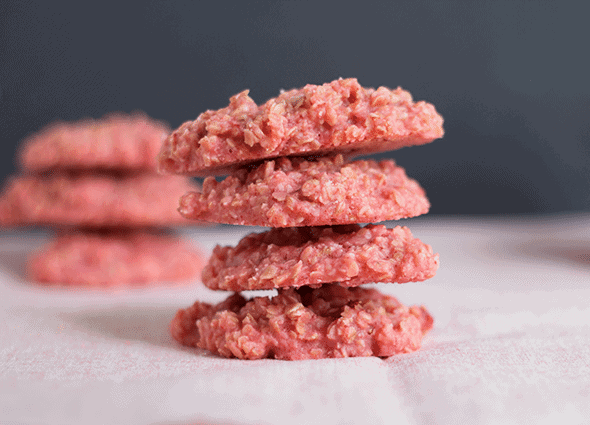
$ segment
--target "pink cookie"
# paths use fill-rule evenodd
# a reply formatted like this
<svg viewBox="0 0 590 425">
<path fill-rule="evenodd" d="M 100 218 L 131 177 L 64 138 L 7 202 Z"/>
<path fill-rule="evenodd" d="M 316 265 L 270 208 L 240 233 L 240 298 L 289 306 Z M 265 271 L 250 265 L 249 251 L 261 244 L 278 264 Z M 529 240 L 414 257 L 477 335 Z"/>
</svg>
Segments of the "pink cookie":
<svg viewBox="0 0 590 425">
<path fill-rule="evenodd" d="M 303 88 L 287 91 L 259 106 L 248 96 L 247 90 L 232 97 L 228 107 L 215 111 L 204 112 L 193 122 L 186 122 L 167 138 L 159 157 L 159 169 L 164 172 L 197 175 L 225 174 L 237 166 L 268 158 L 296 155 L 322 155 L 334 152 L 357 154 L 380 152 L 428 143 L 443 136 L 443 120 L 432 105 L 425 102 L 413 102 L 411 95 L 400 88 L 393 90 L 383 87 L 374 90 L 361 87 L 355 79 L 340 79 L 320 86 L 308 85 Z"/>
<path fill-rule="evenodd" d="M 173 235 L 160 234 L 138 231 L 112 231 L 104 233 L 92 233 L 80 232 L 61 235 L 30 259 L 28 266 L 30 278 L 35 281 L 50 284 L 90 286 L 111 286 L 163 281 L 180 281 L 197 279 L 204 262 L 202 254 Z"/>
<path fill-rule="evenodd" d="M 420 348 L 423 336 L 432 326 L 433 320 L 424 307 L 405 307 L 394 298 L 380 293 L 376 289 L 356 288 L 347 289 L 336 285 L 325 285 L 318 289 L 305 288 L 280 290 L 276 297 L 257 297 L 247 302 L 240 294 L 235 294 L 216 306 L 198 302 L 186 309 L 178 311 L 171 325 L 172 336 L 183 345 L 200 347 L 227 357 L 246 359 L 272 358 L 290 360 L 366 356 L 390 356 L 400 353 L 412 352 Z"/>
<path fill-rule="evenodd" d="M 156 170 L 156 157 L 169 130 L 163 123 L 150 119 L 143 114 L 136 113 L 131 115 L 117 113 L 108 115 L 100 120 L 88 119 L 72 123 L 55 123 L 43 129 L 26 140 L 20 153 L 20 163 L 23 168 L 30 171 L 39 171 L 56 168 L 65 169 L 145 169 Z"/>
<path fill-rule="evenodd" d="M 198 185 L 192 184 L 188 178 L 173 176 L 162 176 L 155 174 L 136 174 L 121 178 L 103 174 L 76 175 L 57 174 L 52 176 L 26 176 L 13 178 L 6 187 L 0 201 L 0 225 L 7 226 L 30 225 L 67 225 L 97 227 L 115 226 L 119 227 L 162 226 L 191 223 L 177 212 L 178 198 L 188 190 L 198 189 Z"/>
<path fill-rule="evenodd" d="M 430 205 L 423 190 L 416 181 L 407 177 L 403 168 L 396 166 L 393 160 L 380 161 L 364 160 L 345 163 L 341 154 L 334 157 L 322 157 L 312 161 L 302 158 L 280 158 L 265 162 L 253 168 L 243 168 L 218 183 L 212 176 L 205 180 L 202 193 L 193 192 L 182 197 L 179 211 L 186 218 L 198 220 L 234 224 L 279 227 L 314 226 L 377 222 L 412 217 L 427 213 Z"/>
<path fill-rule="evenodd" d="M 361 228 L 357 225 L 321 228 L 308 227 L 298 228 L 278 228 L 262 233 L 253 233 L 243 238 L 235 248 L 217 246 L 203 271 L 202 282 L 211 289 L 236 291 L 296 287 L 336 282 L 345 288 L 373 282 L 401 283 L 425 280 L 434 276 L 439 264 L 438 254 L 434 254 L 431 247 L 414 238 L 408 228 L 398 226 L 390 230 L 382 225 L 371 225 Z"/>
</svg>

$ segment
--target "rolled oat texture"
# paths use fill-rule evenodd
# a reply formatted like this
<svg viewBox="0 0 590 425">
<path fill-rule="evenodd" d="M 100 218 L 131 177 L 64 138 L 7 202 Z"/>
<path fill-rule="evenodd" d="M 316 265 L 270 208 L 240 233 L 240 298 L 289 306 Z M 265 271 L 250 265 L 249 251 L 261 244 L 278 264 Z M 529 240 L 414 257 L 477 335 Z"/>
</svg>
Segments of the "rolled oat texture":
<svg viewBox="0 0 590 425">
<path fill-rule="evenodd" d="M 205 179 L 202 192 L 191 192 L 181 197 L 179 212 L 188 219 L 231 224 L 277 227 L 319 226 L 358 223 L 373 223 L 417 216 L 428 212 L 430 205 L 424 191 L 415 180 L 408 178 L 403 168 L 397 166 L 393 160 L 360 160 L 347 163 L 341 154 L 309 160 L 302 158 L 282 158 L 266 161 L 255 167 L 243 168 L 218 183 L 212 176 Z"/>
<path fill-rule="evenodd" d="M 377 89 L 361 87 L 356 79 L 339 79 L 319 86 L 311 85 L 287 91 L 259 106 L 248 95 L 247 90 L 232 97 L 229 106 L 216 111 L 205 111 L 194 121 L 185 123 L 167 137 L 159 157 L 159 168 L 161 172 L 186 174 L 204 176 L 215 174 L 227 174 L 239 166 L 264 159 L 296 155 L 323 155 L 331 153 L 344 153 L 355 155 L 387 151 L 431 142 L 443 135 L 442 118 L 431 104 L 422 101 L 414 102 L 410 93 L 399 88 L 392 90 L 382 86 Z"/>
<path fill-rule="evenodd" d="M 202 282 L 211 289 L 234 291 L 297 287 L 308 285 L 316 286 L 329 283 L 350 287 L 373 282 L 401 283 L 422 281 L 434 276 L 439 265 L 438 254 L 434 254 L 430 246 L 413 237 L 408 228 L 398 226 L 390 230 L 382 225 L 368 225 L 362 228 L 357 225 L 319 228 L 310 227 L 298 228 L 277 228 L 266 232 L 250 234 L 243 238 L 235 248 L 217 246 L 202 273 Z"/>
<path fill-rule="evenodd" d="M 378 356 L 382 357 L 411 352 L 420 348 L 423 335 L 432 327 L 432 318 L 424 307 L 414 306 L 408 308 L 400 303 L 393 297 L 379 293 L 376 289 L 356 288 L 344 288 L 337 285 L 326 285 L 317 289 L 305 288 L 279 290 L 279 294 L 273 297 L 256 297 L 248 301 L 239 294 L 235 294 L 219 304 L 213 305 L 197 302 L 192 306 L 178 312 L 171 324 L 171 336 L 184 345 L 200 347 L 227 357 L 246 359 L 272 358 L 290 360 L 369 356 Z"/>
</svg>

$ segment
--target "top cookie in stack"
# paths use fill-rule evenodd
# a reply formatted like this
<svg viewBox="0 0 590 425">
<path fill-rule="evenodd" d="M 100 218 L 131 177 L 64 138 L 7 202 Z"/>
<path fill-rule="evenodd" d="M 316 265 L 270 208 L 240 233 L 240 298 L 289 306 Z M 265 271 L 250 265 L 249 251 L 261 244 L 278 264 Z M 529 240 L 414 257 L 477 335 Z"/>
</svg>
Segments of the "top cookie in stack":
<svg viewBox="0 0 590 425">
<path fill-rule="evenodd" d="M 425 144 L 443 136 L 442 118 L 431 104 L 422 101 L 414 102 L 410 93 L 399 88 L 393 90 L 383 87 L 376 89 L 364 88 L 354 79 L 341 79 L 320 86 L 308 85 L 301 89 L 285 91 L 259 107 L 249 96 L 247 90 L 231 98 L 229 106 L 217 111 L 208 111 L 202 114 L 193 122 L 187 122 L 169 136 L 166 140 L 159 158 L 159 167 L 161 172 L 201 176 L 226 174 L 241 166 L 267 159 L 289 156 L 320 156 L 328 154 L 341 153 L 351 156 L 388 151 L 410 146 Z"/>
<path fill-rule="evenodd" d="M 198 186 L 186 178 L 160 176 L 156 172 L 156 157 L 169 130 L 168 126 L 137 113 L 132 115 L 112 114 L 98 120 L 89 119 L 73 123 L 60 123 L 51 125 L 33 135 L 23 143 L 18 158 L 21 174 L 10 179 L 0 199 L 0 224 L 6 227 L 28 225 L 49 226 L 57 229 L 61 235 L 47 250 L 30 261 L 29 270 L 33 279 L 53 283 L 88 284 L 92 285 L 139 282 L 163 279 L 187 279 L 199 272 L 201 261 L 199 255 L 171 235 L 163 234 L 160 228 L 189 223 L 176 213 L 177 197 L 189 190 L 198 190 Z M 156 254 L 162 249 L 170 250 L 174 246 L 178 257 L 195 263 L 189 267 L 177 264 L 180 275 L 170 267 L 170 252 L 164 256 Z"/>
<path fill-rule="evenodd" d="M 422 336 L 432 325 L 432 319 L 423 307 L 407 308 L 391 297 L 357 286 L 372 282 L 411 282 L 433 277 L 438 267 L 438 257 L 429 246 L 414 238 L 408 229 L 399 226 L 393 229 L 371 224 L 361 228 L 355 223 L 372 223 L 411 217 L 426 213 L 430 206 L 422 188 L 392 161 L 351 160 L 356 156 L 428 143 L 443 135 L 442 120 L 431 104 L 413 101 L 409 92 L 381 87 L 377 90 L 362 88 L 355 79 L 340 79 L 321 86 L 307 85 L 303 89 L 284 92 L 259 107 L 243 92 L 231 98 L 229 106 L 218 111 L 207 111 L 193 122 L 186 123 L 168 137 L 159 158 L 160 171 L 197 175 L 231 174 L 221 182 L 207 176 L 202 191 L 192 191 L 181 198 L 180 212 L 187 218 L 223 223 L 274 227 L 271 231 L 245 237 L 236 248 L 216 247 L 202 275 L 204 284 L 212 289 L 237 291 L 277 288 L 278 297 L 256 297 L 249 301 L 235 295 L 217 306 L 200 303 L 178 313 L 171 326 L 172 335 L 183 344 L 199 346 L 229 357 L 251 358 L 272 357 L 287 359 L 374 355 L 385 356 L 418 349 Z"/>
</svg>

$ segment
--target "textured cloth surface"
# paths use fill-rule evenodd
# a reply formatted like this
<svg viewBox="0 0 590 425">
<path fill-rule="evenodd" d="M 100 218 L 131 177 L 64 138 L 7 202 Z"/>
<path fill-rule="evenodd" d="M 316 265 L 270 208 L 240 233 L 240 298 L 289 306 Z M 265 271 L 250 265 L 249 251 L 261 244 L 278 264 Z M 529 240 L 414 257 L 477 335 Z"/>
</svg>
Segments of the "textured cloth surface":
<svg viewBox="0 0 590 425">
<path fill-rule="evenodd" d="M 442 218 L 433 216 L 386 224 L 391 227 L 401 223 L 441 255 L 438 274 L 428 281 L 401 285 L 378 284 L 379 291 L 396 296 L 403 304 L 423 304 L 434 317 L 434 326 L 417 352 L 386 358 L 331 359 L 287 362 L 271 360 L 249 361 L 226 359 L 175 344 L 167 328 L 176 311 L 197 299 L 216 303 L 228 295 L 209 290 L 195 280 L 194 285 L 135 289 L 70 291 L 37 286 L 22 279 L 26 254 L 46 241 L 47 235 L 13 232 L 0 234 L 0 415 L 2 423 L 67 424 L 123 423 L 132 424 L 358 424 L 487 424 L 554 423 L 585 424 L 590 420 L 590 215 L 562 215 L 549 217 L 503 218 Z M 210 252 L 215 244 L 233 245 L 253 228 L 226 227 L 189 230 L 185 235 Z"/>
</svg>

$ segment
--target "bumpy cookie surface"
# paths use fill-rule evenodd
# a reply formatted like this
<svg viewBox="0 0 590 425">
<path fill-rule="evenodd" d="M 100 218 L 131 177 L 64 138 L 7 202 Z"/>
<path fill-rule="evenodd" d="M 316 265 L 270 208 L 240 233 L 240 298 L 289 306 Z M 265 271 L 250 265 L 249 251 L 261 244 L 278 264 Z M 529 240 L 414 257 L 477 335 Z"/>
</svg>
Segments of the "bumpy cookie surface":
<svg viewBox="0 0 590 425">
<path fill-rule="evenodd" d="M 383 87 L 376 90 L 361 87 L 356 79 L 340 79 L 320 86 L 308 85 L 300 89 L 289 90 L 259 106 L 248 96 L 248 90 L 231 97 L 229 107 L 214 111 L 203 112 L 194 122 L 186 122 L 166 139 L 159 158 L 159 169 L 164 172 L 200 175 L 225 174 L 237 166 L 262 159 L 293 155 L 315 155 L 336 152 L 356 154 L 379 152 L 428 143 L 443 136 L 442 119 L 433 106 L 423 101 L 414 102 L 410 94 L 400 88 L 393 90 Z"/>
<path fill-rule="evenodd" d="M 199 302 L 188 308 L 178 312 L 171 324 L 171 336 L 184 345 L 200 347 L 227 357 L 246 359 L 273 358 L 291 360 L 342 357 L 375 356 L 385 357 L 420 349 L 423 336 L 432 326 L 433 320 L 424 307 L 406 307 L 393 297 L 382 294 L 375 289 L 357 288 L 343 288 L 337 285 L 325 285 L 318 289 L 305 288 L 280 290 L 276 297 L 256 297 L 248 301 L 238 294 L 233 295 L 223 302 L 215 306 Z"/>
<path fill-rule="evenodd" d="M 399 167 L 391 160 L 380 161 L 362 160 L 345 163 L 341 154 L 331 157 L 323 157 L 312 160 L 301 158 L 283 158 L 267 161 L 255 167 L 241 169 L 218 183 L 212 176 L 204 180 L 202 193 L 192 192 L 181 198 L 179 211 L 185 218 L 222 223 L 276 227 L 317 226 L 377 222 L 412 217 L 427 213 L 430 205 L 424 191 L 415 180 L 408 178 L 403 168 Z"/>
<path fill-rule="evenodd" d="M 145 231 L 113 231 L 103 233 L 78 232 L 59 236 L 30 259 L 28 266 L 28 275 L 32 280 L 42 283 L 64 285 L 95 286 L 111 286 L 163 281 L 177 281 L 197 279 L 205 261 L 202 254 L 173 235 L 156 234 Z"/>
<path fill-rule="evenodd" d="M 50 169 L 117 169 L 121 170 L 156 169 L 156 157 L 169 130 L 167 126 L 142 114 L 125 115 L 120 113 L 108 115 L 102 119 L 90 119 L 69 123 L 56 123 L 48 126 L 25 141 L 20 152 L 19 160 L 22 168 L 31 171 L 40 171 Z"/>
<path fill-rule="evenodd" d="M 211 289 L 236 291 L 268 289 L 337 283 L 344 287 L 351 287 L 374 282 L 402 283 L 426 280 L 434 276 L 439 265 L 438 254 L 434 254 L 430 246 L 413 237 L 408 228 L 398 226 L 390 230 L 382 225 L 371 225 L 361 228 L 357 225 L 321 228 L 315 227 L 273 229 L 267 232 L 250 234 L 242 239 L 235 248 L 216 246 L 202 274 L 202 282 Z"/>
<path fill-rule="evenodd" d="M 189 179 L 177 176 L 164 176 L 143 173 L 128 176 L 122 179 L 103 174 L 83 174 L 79 175 L 55 174 L 51 176 L 26 176 L 11 178 L 0 199 L 0 225 L 7 226 L 30 225 L 67 225 L 97 227 L 114 226 L 162 226 L 191 223 L 177 212 L 178 198 L 188 190 L 198 189 L 198 185 L 191 183 Z"/>
</svg>

